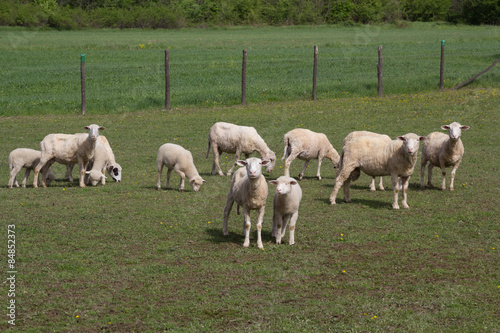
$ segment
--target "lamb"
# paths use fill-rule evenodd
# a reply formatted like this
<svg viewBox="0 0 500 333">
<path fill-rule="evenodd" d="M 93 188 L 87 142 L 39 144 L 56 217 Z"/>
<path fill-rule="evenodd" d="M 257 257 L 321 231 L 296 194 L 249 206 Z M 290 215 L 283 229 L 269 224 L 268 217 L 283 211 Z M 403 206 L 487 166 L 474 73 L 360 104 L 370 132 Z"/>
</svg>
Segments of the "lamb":
<svg viewBox="0 0 500 333">
<path fill-rule="evenodd" d="M 238 160 L 237 164 L 246 168 L 237 169 L 232 178 L 224 210 L 223 233 L 225 236 L 229 235 L 228 228 L 228 218 L 234 202 L 236 201 L 239 214 L 239 206 L 243 207 L 244 219 L 243 231 L 245 238 L 243 247 L 248 248 L 250 243 L 249 237 L 251 225 L 250 218 L 250 210 L 258 210 L 257 225 L 257 236 L 258 234 L 257 244 L 258 248 L 263 249 L 261 234 L 262 226 L 268 192 L 268 187 L 265 178 L 262 174 L 262 166 L 269 165 L 270 161 L 253 157 L 245 160 Z"/>
<path fill-rule="evenodd" d="M 269 181 L 270 184 L 276 185 L 276 189 L 273 201 L 273 221 L 272 234 L 276 239 L 276 244 L 281 244 L 281 240 L 285 234 L 288 223 L 289 225 L 289 245 L 294 245 L 294 234 L 296 222 L 298 218 L 298 211 L 302 195 L 301 187 L 295 179 L 287 176 L 282 176 L 277 179 Z"/>
<path fill-rule="evenodd" d="M 24 178 L 22 182 L 22 187 L 26 187 L 26 183 L 30 173 L 39 163 L 41 155 L 41 152 L 39 151 L 27 148 L 17 148 L 12 151 L 9 155 L 8 159 L 10 174 L 8 185 L 9 188 L 13 188 L 14 183 L 16 187 L 20 187 L 19 186 L 16 176 L 22 168 L 26 168 Z M 47 174 L 46 183 L 49 184 L 56 178 L 51 168 L 48 168 Z M 35 178 L 35 180 L 39 180 Z"/>
<path fill-rule="evenodd" d="M 287 132 L 284 136 L 284 153 L 282 160 L 286 158 L 285 165 L 284 175 L 289 177 L 290 175 L 289 170 L 291 162 L 296 158 L 298 158 L 305 161 L 303 168 L 298 176 L 298 180 L 302 180 L 305 171 L 308 166 L 311 159 L 318 159 L 317 178 L 321 180 L 320 170 L 323 158 L 327 158 L 331 160 L 335 168 L 339 161 L 340 156 L 331 144 L 325 134 L 321 133 L 317 133 L 307 129 L 298 128 Z"/>
<path fill-rule="evenodd" d="M 161 146 L 158 151 L 157 158 L 157 189 L 161 191 L 161 174 L 164 165 L 168 167 L 166 189 L 170 188 L 169 184 L 171 171 L 174 170 L 181 178 L 179 189 L 179 191 L 183 191 L 184 189 L 185 178 L 187 177 L 190 184 L 195 192 L 198 192 L 203 182 L 205 182 L 199 174 L 194 164 L 191 152 L 178 145 L 170 143 L 168 143 Z"/>
<path fill-rule="evenodd" d="M 98 135 L 97 141 L 102 144 L 105 150 L 106 156 L 102 155 L 101 160 L 106 162 L 104 166 L 110 176 L 117 182 L 121 182 L 122 171 L 122 167 L 115 161 L 115 157 L 112 150 L 110 145 L 106 137 L 102 135 Z M 74 164 L 68 164 L 65 178 L 72 182 L 73 182 L 72 171 Z M 90 162 L 87 168 L 87 174 L 93 167 L 93 161 Z M 102 184 L 105 184 L 105 176 L 102 179 Z M 97 173 L 93 174 L 96 178 Z"/>
<path fill-rule="evenodd" d="M 221 122 L 216 122 L 211 128 L 209 133 L 208 146 L 206 157 L 207 159 L 212 146 L 214 159 L 211 174 L 216 175 L 216 168 L 220 176 L 224 176 L 219 163 L 219 157 L 223 152 L 235 154 L 235 162 L 226 175 L 230 176 L 242 153 L 248 158 L 250 154 L 256 151 L 260 154 L 262 159 L 269 161 L 266 167 L 266 172 L 272 172 L 275 165 L 276 159 L 275 153 L 269 149 L 267 145 L 258 133 L 254 127 L 240 126 L 229 123 Z"/>
<path fill-rule="evenodd" d="M 434 166 L 440 166 L 442 173 L 442 180 L 441 189 L 446 190 L 446 168 L 452 166 L 450 186 L 450 191 L 454 191 L 454 180 L 457 169 L 461 163 L 464 152 L 464 147 L 460 138 L 462 130 L 467 130 L 471 127 L 465 125 L 461 125 L 457 122 L 454 122 L 449 125 L 444 125 L 440 128 L 448 131 L 448 135 L 438 132 L 431 133 L 427 136 L 422 148 L 421 165 L 421 188 L 424 188 L 425 165 L 429 162 L 428 171 L 428 185 L 432 187 L 432 170 Z"/>
<path fill-rule="evenodd" d="M 330 196 L 330 201 L 333 206 L 340 187 L 344 184 L 344 201 L 350 202 L 349 188 L 351 179 L 355 178 L 350 174 L 359 174 L 360 170 L 371 176 L 380 176 L 391 175 L 392 184 L 394 193 L 393 209 L 399 209 L 398 200 L 398 196 L 400 188 L 398 176 L 400 177 L 401 185 L 403 192 L 402 204 L 404 208 L 409 208 L 407 201 L 407 191 L 409 179 L 413 172 L 416 163 L 418 150 L 420 141 L 426 139 L 413 133 L 409 133 L 399 137 L 395 140 L 387 141 L 383 138 L 362 136 L 355 138 L 346 144 L 342 151 L 339 166 L 339 171 L 337 175 L 334 188 Z"/>
<path fill-rule="evenodd" d="M 367 136 L 378 137 L 386 139 L 387 141 L 391 141 L 392 140 L 388 135 L 375 133 L 374 132 L 364 131 L 355 131 L 350 133 L 344 138 L 342 146 L 344 147 L 346 143 L 350 141 L 354 138 L 360 136 Z M 370 191 L 376 191 L 375 181 L 375 177 L 372 177 L 370 185 Z M 379 190 L 384 191 L 385 189 L 383 185 L 383 179 L 381 176 L 379 179 Z M 351 179 L 353 181 L 357 179 Z"/>
<path fill-rule="evenodd" d="M 104 130 L 104 127 L 94 124 L 82 127 L 90 132 L 88 133 L 79 133 L 71 135 L 67 134 L 50 134 L 45 137 L 40 144 L 41 148 L 41 155 L 40 162 L 35 169 L 35 176 L 34 187 L 38 188 L 36 180 L 41 169 L 42 171 L 42 186 L 46 187 L 45 179 L 48 168 L 55 162 L 63 164 L 73 164 L 78 162 L 80 173 L 80 187 L 85 187 L 84 177 L 87 165 L 94 155 L 97 139 L 99 135 L 99 130 Z M 44 169 L 45 165 L 49 166 Z"/>
<path fill-rule="evenodd" d="M 98 140 L 96 144 L 94 156 L 86 171 L 86 184 L 90 183 L 95 187 L 100 181 L 102 185 L 105 185 L 105 171 L 109 162 L 109 155 L 107 150 L 105 146 Z M 90 165 L 93 165 L 89 171 Z"/>
</svg>

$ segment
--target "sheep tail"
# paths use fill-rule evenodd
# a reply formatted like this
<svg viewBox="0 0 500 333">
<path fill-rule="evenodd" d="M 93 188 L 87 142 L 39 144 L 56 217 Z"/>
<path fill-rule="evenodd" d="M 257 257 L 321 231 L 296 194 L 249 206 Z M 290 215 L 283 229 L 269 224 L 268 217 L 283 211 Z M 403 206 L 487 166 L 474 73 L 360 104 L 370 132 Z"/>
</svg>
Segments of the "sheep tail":
<svg viewBox="0 0 500 333">
<path fill-rule="evenodd" d="M 282 158 L 280 159 L 285 160 L 289 156 L 291 152 L 291 148 L 289 144 L 289 139 L 287 138 L 285 138 L 284 153 Z"/>
<path fill-rule="evenodd" d="M 211 146 L 211 143 L 210 138 L 209 136 L 208 145 L 208 150 L 207 148 L 206 158 L 208 158 Z"/>
</svg>

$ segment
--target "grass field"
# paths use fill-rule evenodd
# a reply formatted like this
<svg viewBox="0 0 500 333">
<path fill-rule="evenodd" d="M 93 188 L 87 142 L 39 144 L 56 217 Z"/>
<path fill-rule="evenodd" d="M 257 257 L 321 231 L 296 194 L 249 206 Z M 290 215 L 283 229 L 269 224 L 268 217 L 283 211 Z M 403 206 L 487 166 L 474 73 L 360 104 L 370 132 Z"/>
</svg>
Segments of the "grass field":
<svg viewBox="0 0 500 333">
<path fill-rule="evenodd" d="M 445 40 L 445 88 L 452 88 L 488 67 L 499 57 L 498 46 L 500 27 L 489 26 L 473 27 L 434 23 L 411 23 L 409 27 L 401 28 L 391 25 L 343 27 L 327 26 L 263 28 L 240 27 L 215 29 L 50 31 L 0 27 L 0 60 L 3 69 L 0 81 L 0 116 L 56 114 L 76 114 L 80 112 L 80 54 L 86 54 L 86 107 L 89 114 L 114 114 L 126 111 L 159 110 L 165 105 L 164 50 L 170 50 L 171 107 L 206 107 L 235 105 L 241 103 L 241 74 L 242 50 L 247 48 L 247 104 L 280 101 L 309 100 L 312 94 L 313 46 L 319 46 L 317 97 L 326 100 L 348 96 L 363 97 L 377 97 L 377 47 L 383 45 L 384 93 L 388 95 L 436 91 L 439 87 L 441 40 Z M 496 68 L 472 83 L 473 88 L 499 87 L 500 77 Z"/>
<path fill-rule="evenodd" d="M 288 102 L 258 103 L 247 106 L 180 108 L 169 111 L 128 112 L 112 115 L 59 115 L 0 117 L 0 173 L 1 273 L 5 282 L 8 276 L 7 225 L 15 225 L 16 254 L 15 297 L 8 296 L 8 282 L 1 291 L 2 329 L 7 328 L 8 301 L 16 299 L 16 329 L 23 332 L 155 332 L 168 330 L 178 332 L 222 331 L 279 332 L 500 332 L 499 185 L 498 169 L 500 150 L 498 143 L 500 89 L 466 89 L 456 92 L 405 94 L 383 98 L 357 97 Z M 313 161 L 300 184 L 304 194 L 293 247 L 288 245 L 288 232 L 282 245 L 275 245 L 271 236 L 272 200 L 269 196 L 263 229 L 264 250 L 257 249 L 254 224 L 249 249 L 242 248 L 241 219 L 233 210 L 229 222 L 230 237 L 222 236 L 222 213 L 229 182 L 228 177 L 210 176 L 211 158 L 205 159 L 208 130 L 218 120 L 254 126 L 280 158 L 284 133 L 298 126 L 326 133 L 336 149 L 352 130 L 369 130 L 394 136 L 410 132 L 425 135 L 454 120 L 472 127 L 462 135 L 466 152 L 456 177 L 455 192 L 433 188 L 421 190 L 418 163 L 408 191 L 409 210 L 392 211 L 392 191 L 368 192 L 369 178 L 363 175 L 351 188 L 352 203 L 344 204 L 340 193 L 337 207 L 330 206 L 328 199 L 333 187 L 334 170 L 329 162 L 323 163 L 321 182 L 314 178 L 316 165 Z M 72 133 L 91 123 L 101 124 L 123 169 L 123 182 L 83 188 L 63 180 L 64 168 L 54 165 L 57 181 L 47 188 L 8 189 L 7 155 L 16 147 L 36 148 L 46 134 L 55 132 Z M 188 187 L 184 193 L 177 192 L 178 177 L 174 177 L 174 190 L 156 191 L 156 151 L 165 142 L 177 143 L 192 151 L 199 172 L 208 181 L 197 194 Z M 278 160 L 276 170 L 266 178 L 274 179 L 282 173 L 283 161 Z M 292 163 L 292 175 L 297 175 L 303 164 L 298 160 Z M 233 158 L 223 155 L 226 171 Z M 434 177 L 438 183 L 441 175 L 435 170 Z"/>
</svg>

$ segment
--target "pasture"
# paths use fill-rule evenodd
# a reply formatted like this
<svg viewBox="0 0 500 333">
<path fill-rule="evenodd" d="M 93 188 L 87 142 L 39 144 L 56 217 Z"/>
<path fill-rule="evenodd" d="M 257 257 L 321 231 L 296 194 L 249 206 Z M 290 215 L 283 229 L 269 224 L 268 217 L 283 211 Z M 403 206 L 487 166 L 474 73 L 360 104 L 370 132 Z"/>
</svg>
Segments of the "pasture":
<svg viewBox="0 0 500 333">
<path fill-rule="evenodd" d="M 255 332 L 500 332 L 499 185 L 498 171 L 500 151 L 498 141 L 500 89 L 466 89 L 455 92 L 432 92 L 394 95 L 380 99 L 368 97 L 324 98 L 316 102 L 298 101 L 252 104 L 245 106 L 176 108 L 169 111 L 124 112 L 111 115 L 52 115 L 0 117 L 0 202 L 2 277 L 7 278 L 7 225 L 15 225 L 16 253 L 16 328 L 25 332 L 165 331 L 186 332 L 242 331 Z M 420 189 L 419 163 L 412 177 L 408 196 L 409 210 L 391 210 L 392 193 L 386 176 L 386 192 L 368 192 L 369 178 L 364 175 L 351 186 L 352 203 L 345 204 L 341 193 L 334 208 L 327 201 L 333 187 L 334 170 L 330 161 L 323 162 L 321 182 L 314 177 L 316 165 L 313 161 L 300 184 L 304 193 L 293 246 L 288 246 L 288 231 L 281 246 L 274 244 L 271 237 L 273 188 L 270 184 L 263 230 L 264 250 L 257 249 L 254 224 L 249 249 L 242 248 L 242 216 L 237 216 L 234 206 L 229 221 L 229 237 L 222 236 L 222 214 L 230 179 L 210 175 L 212 154 L 205 160 L 208 130 L 217 120 L 255 127 L 279 159 L 274 173 L 265 175 L 268 180 L 277 178 L 282 170 L 283 134 L 297 126 L 325 133 L 339 153 L 342 140 L 352 130 L 368 130 L 395 136 L 410 132 L 424 136 L 455 120 L 472 128 L 461 135 L 465 148 L 464 160 L 457 173 L 454 192 L 434 188 Z M 54 164 L 56 180 L 49 188 L 8 188 L 7 155 L 16 147 L 38 148 L 45 134 L 83 132 L 82 127 L 93 123 L 106 127 L 101 133 L 111 142 L 117 161 L 123 166 L 123 182 L 83 188 L 63 180 L 64 168 Z M 191 151 L 199 172 L 207 181 L 196 194 L 189 186 L 183 194 L 176 190 L 179 179 L 174 173 L 173 190 L 156 190 L 156 152 L 166 142 L 178 143 Z M 8 289 L 2 288 L 2 329 L 7 328 Z M 303 164 L 297 159 L 291 164 L 291 175 L 296 177 Z M 234 157 L 223 154 L 225 171 Z M 439 184 L 440 172 L 434 169 L 435 182 Z"/>
</svg>

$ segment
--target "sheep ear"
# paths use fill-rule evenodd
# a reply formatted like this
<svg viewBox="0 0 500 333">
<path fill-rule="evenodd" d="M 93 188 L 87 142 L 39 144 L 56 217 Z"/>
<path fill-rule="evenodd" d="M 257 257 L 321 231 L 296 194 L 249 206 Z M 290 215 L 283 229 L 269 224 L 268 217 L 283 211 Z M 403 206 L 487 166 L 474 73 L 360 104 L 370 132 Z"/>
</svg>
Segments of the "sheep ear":
<svg viewBox="0 0 500 333">
<path fill-rule="evenodd" d="M 449 128 L 449 125 L 445 125 L 441 126 L 441 129 L 444 130 L 449 130 L 450 126 Z"/>
<path fill-rule="evenodd" d="M 205 183 L 207 181 L 203 179 L 202 178 L 202 183 Z"/>
<path fill-rule="evenodd" d="M 91 171 L 87 171 L 84 173 L 89 174 L 91 173 Z"/>
<path fill-rule="evenodd" d="M 462 129 L 460 130 L 467 130 L 471 127 L 469 126 L 464 125 L 464 126 L 459 127 Z"/>
<path fill-rule="evenodd" d="M 268 182 L 271 184 L 276 185 L 279 183 L 275 180 L 272 180 Z"/>
<path fill-rule="evenodd" d="M 83 129 L 89 130 L 89 127 L 88 126 L 84 126 Z"/>
<path fill-rule="evenodd" d="M 422 141 L 426 140 L 426 137 L 421 136 L 420 135 L 419 140 Z"/>
<path fill-rule="evenodd" d="M 289 184 L 293 185 L 297 185 L 297 181 L 293 180 L 289 182 L 291 183 Z"/>
<path fill-rule="evenodd" d="M 242 166 L 246 166 L 247 164 L 247 162 L 243 160 L 237 160 L 236 163 L 237 165 Z"/>
<path fill-rule="evenodd" d="M 406 140 L 404 136 L 398 136 L 397 139 L 400 140 L 405 141 Z"/>
<path fill-rule="evenodd" d="M 105 130 L 105 127 L 101 127 L 103 126 L 99 127 L 99 130 Z"/>
<path fill-rule="evenodd" d="M 270 163 L 270 161 L 268 160 L 263 160 L 262 162 L 262 166 L 263 164 L 264 166 Z"/>
</svg>

